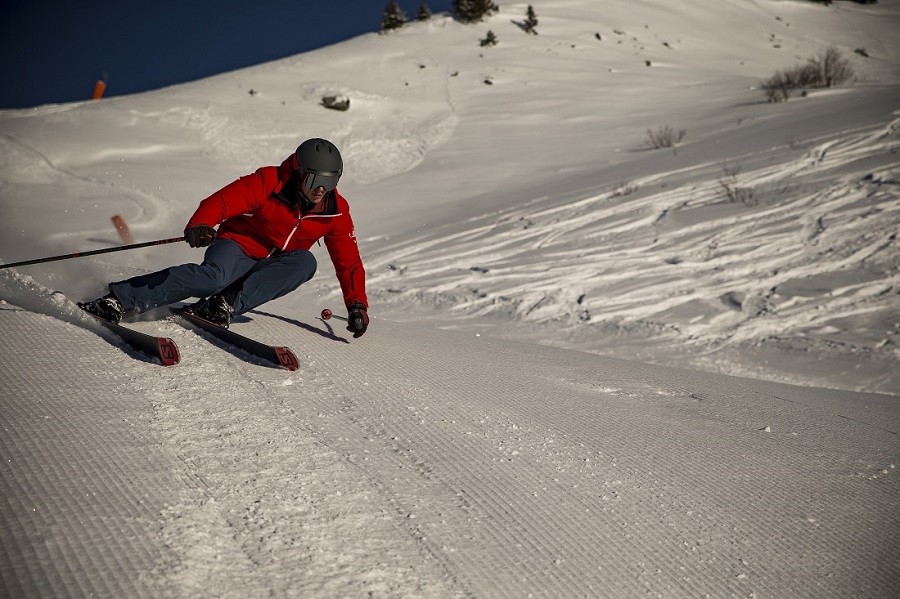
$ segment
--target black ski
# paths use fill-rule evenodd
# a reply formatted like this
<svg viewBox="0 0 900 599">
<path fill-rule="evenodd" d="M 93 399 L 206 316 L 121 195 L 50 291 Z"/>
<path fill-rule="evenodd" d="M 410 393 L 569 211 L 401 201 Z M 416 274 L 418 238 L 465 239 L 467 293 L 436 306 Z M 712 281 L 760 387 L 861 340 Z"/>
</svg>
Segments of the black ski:
<svg viewBox="0 0 900 599">
<path fill-rule="evenodd" d="M 225 328 L 182 309 L 173 311 L 177 320 L 179 319 L 210 334 L 219 340 L 244 351 L 256 357 L 288 370 L 293 371 L 299 367 L 299 362 L 293 351 L 286 347 L 268 345 Z"/>
<path fill-rule="evenodd" d="M 135 350 L 152 358 L 156 358 L 165 366 L 170 366 L 178 364 L 180 360 L 180 354 L 177 346 L 171 338 L 150 335 L 127 327 L 109 322 L 95 315 L 91 314 L 96 320 Z"/>
</svg>

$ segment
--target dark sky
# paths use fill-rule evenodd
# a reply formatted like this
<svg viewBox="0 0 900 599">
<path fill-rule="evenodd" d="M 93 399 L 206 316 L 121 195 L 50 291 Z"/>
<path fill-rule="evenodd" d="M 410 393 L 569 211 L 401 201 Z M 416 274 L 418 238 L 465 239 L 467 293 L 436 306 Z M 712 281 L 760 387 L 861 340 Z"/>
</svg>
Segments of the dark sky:
<svg viewBox="0 0 900 599">
<path fill-rule="evenodd" d="M 367 32 L 378 31 L 387 0 L 143 0 L 0 0 L 0 108 L 16 108 L 89 99 L 97 79 L 107 80 L 106 96 L 127 94 L 153 89 L 244 67 L 329 45 Z M 397 0 L 409 19 L 414 19 L 422 0 Z M 433 13 L 450 12 L 451 0 L 424 0 Z"/>
</svg>

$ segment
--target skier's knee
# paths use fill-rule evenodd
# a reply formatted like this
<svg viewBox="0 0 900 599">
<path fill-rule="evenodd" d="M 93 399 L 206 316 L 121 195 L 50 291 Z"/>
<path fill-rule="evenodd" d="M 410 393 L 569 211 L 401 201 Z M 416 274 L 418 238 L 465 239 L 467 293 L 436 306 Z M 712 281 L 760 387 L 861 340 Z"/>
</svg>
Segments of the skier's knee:
<svg viewBox="0 0 900 599">
<path fill-rule="evenodd" d="M 205 261 L 202 265 L 206 287 L 209 289 L 207 294 L 211 294 L 221 290 L 228 286 L 232 281 L 228 278 L 226 271 L 218 264 Z"/>
<path fill-rule="evenodd" d="M 305 273 L 306 276 L 301 279 L 304 282 L 309 281 L 316 273 L 318 264 L 315 256 L 310 250 L 296 250 L 289 254 L 289 260 L 298 273 Z"/>
</svg>

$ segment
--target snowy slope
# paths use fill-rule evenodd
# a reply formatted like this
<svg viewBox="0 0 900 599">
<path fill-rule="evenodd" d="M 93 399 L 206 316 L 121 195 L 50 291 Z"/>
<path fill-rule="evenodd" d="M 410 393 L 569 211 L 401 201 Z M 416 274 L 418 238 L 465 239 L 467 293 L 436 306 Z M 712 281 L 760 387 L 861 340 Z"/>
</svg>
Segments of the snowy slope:
<svg viewBox="0 0 900 599">
<path fill-rule="evenodd" d="M 124 215 L 137 241 L 177 236 L 202 196 L 260 165 L 277 163 L 307 136 L 331 137 L 348 165 L 340 187 L 351 201 L 370 281 L 372 328 L 358 341 L 316 316 L 323 307 L 339 308 L 339 295 L 322 249 L 319 275 L 303 289 L 235 322 L 235 330 L 294 348 L 303 365 L 292 373 L 255 364 L 166 319 L 137 321 L 135 328 L 172 337 L 182 349 L 182 364 L 167 369 L 131 353 L 79 312 L 73 301 L 97 296 L 108 281 L 201 257 L 182 244 L 0 271 L 0 404 L 3 507 L 0 552 L 3 595 L 370 597 L 887 596 L 898 583 L 898 351 L 898 119 L 900 1 L 884 0 L 873 6 L 765 0 L 682 1 L 548 0 L 536 5 L 539 36 L 521 33 L 526 3 L 505 3 L 488 22 L 466 27 L 442 15 L 385 36 L 373 34 L 281 61 L 136 96 L 0 113 L 0 259 L 7 262 L 119 244 L 110 216 Z M 839 46 L 859 74 L 856 84 L 771 106 L 754 86 L 780 68 L 803 62 L 830 44 Z M 676 150 L 648 150 L 645 132 L 665 124 L 687 132 Z M 325 110 L 318 101 L 336 93 L 351 97 L 348 113 Z M 501 39 L 495 48 L 478 47 L 489 28 Z M 745 201 L 728 199 L 722 181 L 744 192 Z"/>
<path fill-rule="evenodd" d="M 525 6 L 511 4 L 486 23 L 466 27 L 442 15 L 387 36 L 369 34 L 323 50 L 165 90 L 98 104 L 73 104 L 2 113 L 2 191 L 8 218 L 0 220 L 0 249 L 5 262 L 117 242 L 108 218 L 121 213 L 141 239 L 176 236 L 202 196 L 261 164 L 276 162 L 309 135 L 334 138 L 348 159 L 342 189 L 351 199 L 382 316 L 401 317 L 413 308 L 417 318 L 440 323 L 450 308 L 455 327 L 461 314 L 499 317 L 501 334 L 612 355 L 799 383 L 897 393 L 895 337 L 897 308 L 896 193 L 897 2 L 864 7 L 841 3 L 828 9 L 805 2 L 720 2 L 713 14 L 701 3 L 686 3 L 677 14 L 661 3 L 602 2 L 552 2 L 541 11 L 539 36 L 524 35 L 515 23 Z M 822 92 L 781 105 L 767 104 L 754 86 L 777 69 L 803 62 L 833 43 L 850 59 L 861 81 L 852 87 Z M 58 265 L 29 271 L 42 282 L 78 299 L 95 296 L 104 282 L 191 258 L 182 248 L 116 255 L 76 267 Z M 667 125 L 688 132 L 676 152 L 647 150 L 646 131 Z M 420 272 L 407 256 L 434 247 L 442 270 Z M 318 101 L 330 94 L 347 94 L 353 105 L 347 114 L 324 110 Z M 722 180 L 753 193 L 748 205 L 726 198 Z M 477 41 L 491 27 L 502 41 L 494 48 L 479 48 Z M 330 278 L 319 277 L 318 295 L 334 290 Z"/>
<path fill-rule="evenodd" d="M 75 588 L 105 596 L 427 596 L 609 596 L 662 595 L 883 596 L 896 580 L 896 435 L 900 425 L 894 397 L 833 392 L 696 373 L 383 321 L 379 332 L 359 343 L 311 315 L 256 314 L 235 328 L 295 347 L 304 367 L 293 373 L 246 363 L 169 321 L 146 326 L 174 338 L 186 356 L 179 366 L 167 369 L 130 358 L 81 328 L 12 306 L 1 312 L 4 414 L 5 583 L 12 594 Z M 21 352 L 23 343 L 43 346 L 38 356 Z"/>
</svg>

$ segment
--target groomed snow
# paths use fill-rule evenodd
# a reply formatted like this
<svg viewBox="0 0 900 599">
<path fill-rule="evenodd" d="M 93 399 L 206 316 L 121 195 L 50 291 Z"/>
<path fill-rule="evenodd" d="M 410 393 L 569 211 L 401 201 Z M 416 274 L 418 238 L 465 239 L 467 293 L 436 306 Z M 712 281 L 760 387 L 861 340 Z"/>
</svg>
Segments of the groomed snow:
<svg viewBox="0 0 900 599">
<path fill-rule="evenodd" d="M 320 273 L 308 286 L 239 319 L 234 330 L 294 349 L 302 364 L 295 373 L 268 367 L 226 349 L 156 314 L 131 326 L 175 339 L 183 355 L 179 366 L 165 368 L 125 348 L 81 313 L 73 302 L 98 296 L 107 282 L 202 256 L 182 243 L 0 271 L 1 594 L 11 596 L 302 597 L 887 597 L 900 584 L 898 485 L 898 193 L 900 134 L 900 2 L 814 4 L 767 0 L 682 1 L 549 0 L 536 4 L 539 36 L 520 31 L 527 3 L 507 3 L 487 22 L 466 27 L 441 14 L 388 35 L 373 34 L 273 63 L 136 96 L 0 112 L 0 258 L 4 263 L 121 244 L 109 217 L 122 214 L 137 242 L 177 236 L 200 198 L 259 165 L 277 163 L 307 136 L 332 138 L 346 156 L 342 192 L 350 199 L 370 280 L 372 329 L 357 341 L 318 312 L 341 301 L 323 248 Z M 832 43 L 853 63 L 858 81 L 769 105 L 756 85 L 777 69 L 804 62 Z M 649 150 L 646 131 L 667 125 L 687 133 L 675 149 Z M 320 106 L 323 95 L 347 95 L 352 107 L 342 114 Z M 477 45 L 490 28 L 501 42 L 491 49 Z M 744 196 L 728 199 L 723 182 Z"/>
</svg>

